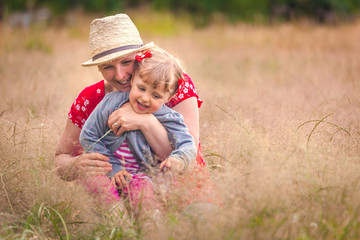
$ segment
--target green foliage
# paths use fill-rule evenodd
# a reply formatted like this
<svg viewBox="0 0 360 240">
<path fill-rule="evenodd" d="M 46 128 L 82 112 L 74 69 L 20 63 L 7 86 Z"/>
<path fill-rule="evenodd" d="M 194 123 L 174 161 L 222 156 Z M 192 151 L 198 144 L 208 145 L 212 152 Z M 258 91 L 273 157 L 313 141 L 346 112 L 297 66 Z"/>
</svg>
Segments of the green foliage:
<svg viewBox="0 0 360 240">
<path fill-rule="evenodd" d="M 139 237 L 137 233 L 134 229 L 135 228 L 127 227 L 128 228 L 121 226 L 114 226 L 111 224 L 106 224 L 102 225 L 101 224 L 94 226 L 94 227 L 92 231 L 88 237 L 88 239 L 107 239 L 111 240 L 122 239 L 139 239 Z M 89 237 L 92 236 L 91 238 Z"/>
<path fill-rule="evenodd" d="M 60 15 L 68 10 L 79 7 L 89 12 L 113 12 L 126 11 L 126 9 L 138 7 L 144 5 L 149 5 L 158 10 L 170 10 L 176 13 L 185 12 L 191 15 L 194 22 L 200 25 L 207 24 L 211 19 L 213 15 L 219 13 L 226 16 L 230 21 L 254 21 L 278 18 L 289 20 L 305 16 L 320 21 L 326 21 L 329 17 L 343 18 L 359 13 L 360 4 L 360 0 L 285 0 L 259 0 L 255 1 L 249 0 L 199 0 L 195 1 L 191 0 L 184 0 L 180 1 L 174 0 L 152 0 L 148 1 L 142 0 L 63 0 L 4 0 L 4 10 L 10 12 L 23 10 L 41 6 L 46 6 L 50 8 L 55 15 Z"/>
<path fill-rule="evenodd" d="M 345 17 L 354 14 L 358 13 L 360 6 L 360 0 L 345 0 L 341 1 L 335 0 L 318 0 L 314 1 L 312 0 L 277 0 L 272 3 L 271 9 L 273 13 L 280 9 L 281 15 L 287 18 L 291 18 L 305 16 L 312 18 L 319 21 L 326 21 L 326 18 L 332 15 L 336 15 L 339 17 Z"/>
<path fill-rule="evenodd" d="M 61 213 L 53 207 L 47 206 L 43 203 L 39 204 L 35 203 L 33 207 L 29 212 L 26 217 L 24 221 L 15 222 L 6 227 L 2 227 L 1 232 L 1 237 L 8 237 L 12 239 L 16 238 L 17 239 L 26 239 L 50 239 L 54 238 L 61 239 L 70 239 L 68 228 L 66 223 L 64 217 L 70 209 L 65 208 Z"/>
<path fill-rule="evenodd" d="M 102 11 L 108 12 L 115 11 L 119 11 L 124 10 L 124 5 L 126 1 L 103 0 L 77 0 L 77 4 L 80 6 L 81 6 L 87 11 L 93 12 Z"/>
<path fill-rule="evenodd" d="M 260 15 L 263 16 L 268 16 L 269 2 L 270 1 L 266 0 L 251 1 L 245 0 L 231 0 L 233 1 L 228 1 L 228 3 L 220 6 L 221 12 L 225 13 L 232 20 L 255 20 L 256 17 Z"/>
</svg>

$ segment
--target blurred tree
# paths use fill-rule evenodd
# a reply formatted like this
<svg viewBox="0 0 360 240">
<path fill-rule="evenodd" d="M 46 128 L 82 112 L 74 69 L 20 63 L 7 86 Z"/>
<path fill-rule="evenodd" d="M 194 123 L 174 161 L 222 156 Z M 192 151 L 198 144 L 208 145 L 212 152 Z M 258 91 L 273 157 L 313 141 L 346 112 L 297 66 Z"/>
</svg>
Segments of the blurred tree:
<svg viewBox="0 0 360 240">
<path fill-rule="evenodd" d="M 272 0 L 259 0 L 255 1 L 243 0 L 227 0 L 229 1 L 224 1 L 220 6 L 221 12 L 225 13 L 230 19 L 234 21 L 241 20 L 251 21 L 255 20 L 259 16 L 267 17 L 269 12 L 269 4 Z"/>
<path fill-rule="evenodd" d="M 3 16 L 5 9 L 4 11 L 4 6 L 3 1 L 0 1 L 0 22 L 3 18 Z"/>
<path fill-rule="evenodd" d="M 298 0 L 272 0 L 270 6 L 270 18 L 274 19 L 278 18 L 282 18 L 286 20 L 291 20 L 302 17 L 306 17 L 314 19 L 317 21 L 322 22 L 334 21 L 336 17 L 336 19 L 341 18 L 347 18 L 351 16 L 359 13 L 360 5 L 360 0 Z"/>
<path fill-rule="evenodd" d="M 207 24 L 214 13 L 226 16 L 232 21 L 246 20 L 247 21 L 256 21 L 260 18 L 273 20 L 276 19 L 291 20 L 303 17 L 311 18 L 321 22 L 325 22 L 332 18 L 347 18 L 351 16 L 359 14 L 360 4 L 360 0 L 255 0 L 180 0 L 182 1 L 174 0 L 0 0 L 0 6 L 1 14 L 17 11 L 28 11 L 30 8 L 44 6 L 50 8 L 54 15 L 60 15 L 73 8 L 80 7 L 86 11 L 97 12 L 116 12 L 125 11 L 129 8 L 135 8 L 145 4 L 150 5 L 155 9 L 169 10 L 175 13 L 185 12 L 192 16 L 195 22 L 199 25 Z"/>
</svg>

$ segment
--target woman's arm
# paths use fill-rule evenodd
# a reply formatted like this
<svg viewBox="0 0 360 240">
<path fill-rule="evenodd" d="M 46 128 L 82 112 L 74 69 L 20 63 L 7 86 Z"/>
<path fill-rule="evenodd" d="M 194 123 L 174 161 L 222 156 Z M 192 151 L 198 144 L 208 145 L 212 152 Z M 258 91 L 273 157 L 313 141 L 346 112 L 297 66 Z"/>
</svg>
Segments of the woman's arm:
<svg viewBox="0 0 360 240">
<path fill-rule="evenodd" d="M 172 109 L 179 113 L 184 117 L 184 121 L 189 130 L 190 135 L 194 138 L 195 144 L 197 148 L 199 144 L 199 114 L 197 101 L 196 97 L 191 97 L 187 99 L 186 99 L 179 103 L 175 106 Z"/>
<path fill-rule="evenodd" d="M 70 181 L 83 177 L 91 176 L 104 175 L 112 171 L 112 165 L 106 161 L 108 161 L 107 157 L 98 153 L 94 153 L 82 154 L 83 150 L 79 142 L 79 137 L 81 130 L 80 128 L 76 126 L 68 119 L 62 136 L 56 148 L 54 163 L 57 170 L 58 174 L 62 179 Z"/>
<path fill-rule="evenodd" d="M 118 137 L 124 132 L 132 130 L 141 130 L 150 146 L 157 156 L 163 159 L 170 155 L 173 149 L 169 141 L 167 133 L 164 127 L 153 114 L 139 114 L 135 113 L 130 104 L 126 103 L 119 109 L 113 112 L 109 117 L 108 121 L 108 125 L 114 132 Z M 118 125 L 114 126 L 115 121 Z"/>
</svg>

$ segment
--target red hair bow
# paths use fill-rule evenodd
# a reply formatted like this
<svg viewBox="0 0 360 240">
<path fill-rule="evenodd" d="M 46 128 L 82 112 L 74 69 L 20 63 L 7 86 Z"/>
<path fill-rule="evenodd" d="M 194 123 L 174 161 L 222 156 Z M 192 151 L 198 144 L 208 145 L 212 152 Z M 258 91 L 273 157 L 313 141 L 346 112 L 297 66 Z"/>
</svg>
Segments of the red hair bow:
<svg viewBox="0 0 360 240">
<path fill-rule="evenodd" d="M 136 61 L 140 62 L 145 58 L 150 58 L 152 55 L 150 51 L 151 50 L 148 50 L 143 53 L 135 56 Z"/>
</svg>

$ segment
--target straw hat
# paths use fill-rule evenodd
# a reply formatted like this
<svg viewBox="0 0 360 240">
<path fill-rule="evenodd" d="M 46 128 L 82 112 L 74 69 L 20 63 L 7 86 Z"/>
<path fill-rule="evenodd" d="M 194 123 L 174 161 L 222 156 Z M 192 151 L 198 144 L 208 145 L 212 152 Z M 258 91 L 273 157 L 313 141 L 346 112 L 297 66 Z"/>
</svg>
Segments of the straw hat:
<svg viewBox="0 0 360 240">
<path fill-rule="evenodd" d="M 136 27 L 127 14 L 118 14 L 116 15 L 110 16 L 93 20 L 90 26 L 89 43 L 92 58 L 80 65 L 85 66 L 92 66 L 102 64 L 118 58 L 124 57 L 132 53 L 148 49 L 154 45 L 152 42 L 144 45 L 142 40 Z"/>
</svg>

